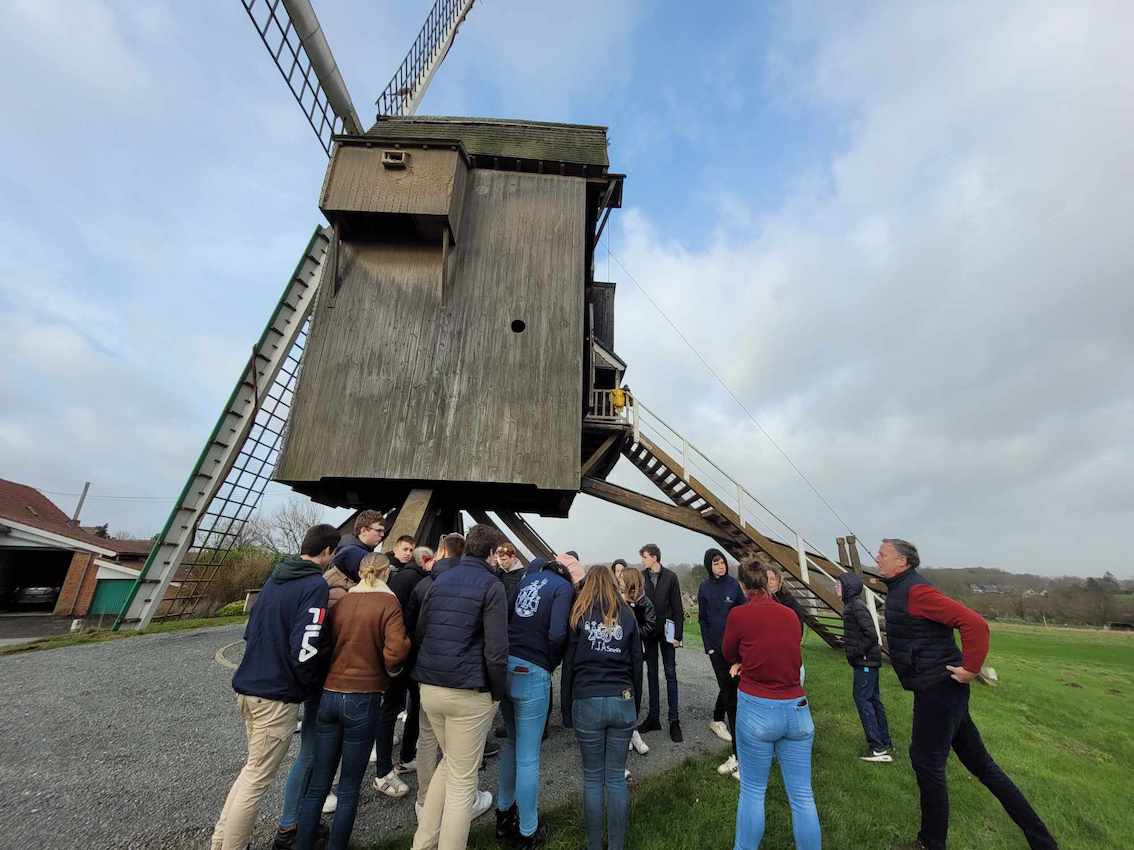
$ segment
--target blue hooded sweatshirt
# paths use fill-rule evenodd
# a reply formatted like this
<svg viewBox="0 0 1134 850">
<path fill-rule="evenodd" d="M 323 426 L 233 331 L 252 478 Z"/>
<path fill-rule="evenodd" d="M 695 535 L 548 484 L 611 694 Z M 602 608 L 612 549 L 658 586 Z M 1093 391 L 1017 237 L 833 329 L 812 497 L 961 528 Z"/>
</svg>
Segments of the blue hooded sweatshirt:
<svg viewBox="0 0 1134 850">
<path fill-rule="evenodd" d="M 532 562 L 518 586 L 510 617 L 508 634 L 509 655 L 524 659 L 552 673 L 562 660 L 568 636 L 568 620 L 574 595 L 572 584 L 555 565 L 543 558 L 536 558 Z"/>
<path fill-rule="evenodd" d="M 711 562 L 718 556 L 724 559 L 727 565 L 727 559 L 720 550 L 714 548 L 706 551 L 703 562 L 709 576 L 700 584 L 698 591 L 698 616 L 703 644 L 707 654 L 721 651 L 724 630 L 728 615 L 732 608 L 745 602 L 745 596 L 738 581 L 727 572 L 721 577 L 713 576 Z"/>
<path fill-rule="evenodd" d="M 233 677 L 233 688 L 240 694 L 291 703 L 303 702 L 320 688 L 330 653 L 324 642 L 322 631 L 330 590 L 319 566 L 297 556 L 289 556 L 279 562 L 258 594 L 244 635 L 245 649 L 243 658 Z"/>
</svg>

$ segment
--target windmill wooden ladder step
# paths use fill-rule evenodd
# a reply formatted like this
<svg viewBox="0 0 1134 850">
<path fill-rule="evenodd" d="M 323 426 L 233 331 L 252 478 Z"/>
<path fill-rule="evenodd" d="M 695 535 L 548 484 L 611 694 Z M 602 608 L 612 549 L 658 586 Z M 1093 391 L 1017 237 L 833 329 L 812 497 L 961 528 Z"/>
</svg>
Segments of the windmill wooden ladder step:
<svg viewBox="0 0 1134 850">
<path fill-rule="evenodd" d="M 634 398 L 622 413 L 627 432 L 618 450 L 664 493 L 669 504 L 594 478 L 583 478 L 581 489 L 586 493 L 713 537 L 736 560 L 754 559 L 761 553 L 783 569 L 785 587 L 800 604 L 806 623 L 833 648 L 843 644 L 842 606 L 837 576 L 855 567 L 830 560 L 795 533 L 794 546 L 761 533 L 747 517 L 763 504 Z M 878 594 L 884 594 L 885 586 L 875 577 L 858 569 L 866 586 L 866 602 L 884 640 L 884 625 L 878 616 Z M 673 455 L 660 446 L 663 441 L 676 448 Z M 692 472 L 703 471 L 704 481 Z M 708 483 L 711 474 L 714 487 Z"/>
</svg>

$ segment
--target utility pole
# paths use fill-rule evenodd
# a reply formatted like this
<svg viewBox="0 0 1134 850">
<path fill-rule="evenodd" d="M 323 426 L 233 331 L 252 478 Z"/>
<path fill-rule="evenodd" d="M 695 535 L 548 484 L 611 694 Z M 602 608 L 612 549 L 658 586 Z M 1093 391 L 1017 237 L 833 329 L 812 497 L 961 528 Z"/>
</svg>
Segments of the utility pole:
<svg viewBox="0 0 1134 850">
<path fill-rule="evenodd" d="M 70 522 L 71 525 L 77 527 L 79 524 L 79 517 L 89 490 L 91 482 L 87 481 L 84 485 L 72 518 Z"/>
</svg>

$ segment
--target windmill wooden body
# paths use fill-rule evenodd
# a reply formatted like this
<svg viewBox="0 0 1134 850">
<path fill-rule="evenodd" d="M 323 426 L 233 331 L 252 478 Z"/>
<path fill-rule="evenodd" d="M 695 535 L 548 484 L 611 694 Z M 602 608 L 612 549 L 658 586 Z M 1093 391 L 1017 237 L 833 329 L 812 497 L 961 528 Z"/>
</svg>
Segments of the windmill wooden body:
<svg viewBox="0 0 1134 850">
<path fill-rule="evenodd" d="M 488 509 L 566 516 L 579 487 L 581 459 L 591 430 L 584 425 L 596 380 L 614 387 L 624 368 L 612 353 L 613 299 L 592 279 L 595 233 L 602 213 L 620 204 L 622 175 L 609 173 L 605 128 L 533 122 L 443 118 L 383 118 L 366 135 L 337 138 L 319 203 L 335 232 L 328 273 L 312 312 L 312 327 L 275 478 L 327 505 L 397 508 L 413 489 L 430 489 L 449 508 Z M 596 306 L 606 340 L 596 339 Z"/>
</svg>

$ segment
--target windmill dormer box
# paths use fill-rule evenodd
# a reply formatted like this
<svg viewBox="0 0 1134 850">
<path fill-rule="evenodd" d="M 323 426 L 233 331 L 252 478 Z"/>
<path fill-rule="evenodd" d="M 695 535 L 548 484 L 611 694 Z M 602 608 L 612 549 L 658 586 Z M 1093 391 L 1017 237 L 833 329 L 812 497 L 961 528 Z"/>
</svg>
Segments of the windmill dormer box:
<svg viewBox="0 0 1134 850">
<path fill-rule="evenodd" d="M 380 119 L 365 135 L 336 137 L 319 204 L 335 232 L 328 265 L 311 317 L 311 325 L 275 479 L 323 504 L 346 507 L 395 507 L 415 488 L 430 489 L 455 506 L 566 516 L 580 485 L 580 457 L 588 457 L 607 435 L 587 423 L 593 391 L 620 387 L 625 366 L 613 350 L 614 284 L 594 281 L 594 249 L 610 210 L 621 206 L 623 175 L 610 173 L 604 127 L 503 120 L 417 117 Z M 619 455 L 615 452 L 588 475 L 605 477 Z"/>
</svg>

